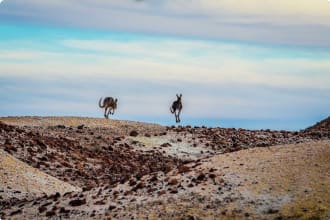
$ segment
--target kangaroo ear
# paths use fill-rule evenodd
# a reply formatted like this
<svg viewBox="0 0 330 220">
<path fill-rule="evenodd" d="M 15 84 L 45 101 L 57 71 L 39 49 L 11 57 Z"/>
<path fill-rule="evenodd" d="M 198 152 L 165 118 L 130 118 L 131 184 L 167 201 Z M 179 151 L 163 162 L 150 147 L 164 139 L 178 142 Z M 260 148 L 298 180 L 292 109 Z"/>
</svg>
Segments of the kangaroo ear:
<svg viewBox="0 0 330 220">
<path fill-rule="evenodd" d="M 182 96 L 182 94 L 180 94 L 180 99 Z"/>
<path fill-rule="evenodd" d="M 118 99 L 116 97 L 115 101 L 117 104 Z"/>
<path fill-rule="evenodd" d="M 180 95 L 176 94 L 177 98 L 179 98 L 179 96 Z"/>
</svg>

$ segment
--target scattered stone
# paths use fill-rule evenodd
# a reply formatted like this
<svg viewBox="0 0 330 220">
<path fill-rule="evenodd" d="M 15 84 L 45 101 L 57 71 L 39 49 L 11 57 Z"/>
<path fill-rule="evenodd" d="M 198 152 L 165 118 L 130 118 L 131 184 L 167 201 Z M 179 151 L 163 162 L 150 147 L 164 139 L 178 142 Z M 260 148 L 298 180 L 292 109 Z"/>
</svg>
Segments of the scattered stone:
<svg viewBox="0 0 330 220">
<path fill-rule="evenodd" d="M 22 210 L 20 209 L 15 211 L 14 211 L 10 213 L 10 216 L 17 215 L 17 214 L 21 214 L 22 212 Z"/>
<path fill-rule="evenodd" d="M 266 211 L 266 214 L 274 214 L 279 212 L 279 210 L 270 208 Z"/>
<path fill-rule="evenodd" d="M 46 213 L 46 217 L 50 217 L 55 215 L 57 214 L 53 211 L 49 211 L 47 212 Z"/>
<path fill-rule="evenodd" d="M 75 200 L 71 200 L 69 203 L 69 205 L 74 206 L 80 206 L 86 204 L 86 199 L 83 199 L 79 200 L 81 199 L 77 199 Z"/>
<path fill-rule="evenodd" d="M 112 205 L 110 205 L 109 208 L 110 211 L 116 209 L 116 206 Z"/>
<path fill-rule="evenodd" d="M 164 148 L 169 147 L 173 146 L 169 143 L 164 143 L 160 146 L 162 147 L 166 147 Z"/>
<path fill-rule="evenodd" d="M 38 209 L 39 213 L 42 213 L 47 210 L 46 206 L 40 206 Z"/>
<path fill-rule="evenodd" d="M 139 136 L 138 135 L 139 133 L 135 130 L 133 130 L 128 134 L 133 137 Z"/>
<path fill-rule="evenodd" d="M 84 127 L 83 123 L 82 125 L 77 126 L 77 129 L 81 130 L 81 129 L 85 128 Z"/>
<path fill-rule="evenodd" d="M 172 179 L 167 183 L 170 185 L 177 185 L 178 184 L 178 180 L 174 178 Z"/>
<path fill-rule="evenodd" d="M 205 174 L 202 173 L 198 175 L 197 180 L 199 181 L 203 181 L 205 178 Z"/>
<path fill-rule="evenodd" d="M 63 207 L 61 207 L 59 211 L 59 213 L 69 213 L 70 211 L 71 210 L 67 210 Z"/>
</svg>

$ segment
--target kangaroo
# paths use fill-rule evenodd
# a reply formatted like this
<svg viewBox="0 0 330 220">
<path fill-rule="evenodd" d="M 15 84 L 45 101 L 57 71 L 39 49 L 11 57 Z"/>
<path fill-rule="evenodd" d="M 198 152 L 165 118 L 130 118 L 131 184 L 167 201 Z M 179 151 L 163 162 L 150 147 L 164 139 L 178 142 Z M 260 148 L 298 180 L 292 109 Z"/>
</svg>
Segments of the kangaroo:
<svg viewBox="0 0 330 220">
<path fill-rule="evenodd" d="M 102 100 L 102 96 L 99 101 L 99 107 L 101 108 L 105 108 L 104 117 L 108 119 L 109 118 L 109 114 L 112 114 L 113 115 L 115 110 L 117 107 L 117 100 L 118 102 L 117 98 L 115 99 L 112 97 L 108 97 L 104 98 L 103 103 L 101 106 Z"/>
<path fill-rule="evenodd" d="M 177 100 L 173 102 L 172 107 L 171 105 L 170 110 L 172 114 L 174 113 L 176 119 L 176 123 L 179 123 L 180 121 L 180 113 L 182 109 L 183 105 L 182 104 L 182 94 L 180 94 L 180 96 L 177 94 L 176 93 L 177 99 Z"/>
</svg>

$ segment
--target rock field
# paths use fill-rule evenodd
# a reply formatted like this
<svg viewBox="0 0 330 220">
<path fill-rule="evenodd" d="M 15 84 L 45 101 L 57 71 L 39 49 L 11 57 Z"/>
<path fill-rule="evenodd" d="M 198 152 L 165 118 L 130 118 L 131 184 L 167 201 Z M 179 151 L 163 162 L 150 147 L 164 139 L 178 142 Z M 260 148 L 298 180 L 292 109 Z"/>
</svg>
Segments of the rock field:
<svg viewBox="0 0 330 220">
<path fill-rule="evenodd" d="M 255 219 L 330 219 L 330 117 L 305 130 L 297 131 L 252 130 L 228 128 L 217 128 L 182 126 L 164 126 L 139 122 L 73 117 L 2 117 L 0 121 L 0 219 L 7 219 L 60 219 Z"/>
</svg>

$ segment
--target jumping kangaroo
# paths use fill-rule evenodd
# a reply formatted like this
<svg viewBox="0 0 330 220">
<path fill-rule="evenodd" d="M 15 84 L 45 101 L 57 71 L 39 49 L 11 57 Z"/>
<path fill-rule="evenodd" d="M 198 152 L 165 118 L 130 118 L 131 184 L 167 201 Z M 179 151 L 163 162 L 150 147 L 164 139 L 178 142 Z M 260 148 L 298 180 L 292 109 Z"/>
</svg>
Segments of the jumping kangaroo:
<svg viewBox="0 0 330 220">
<path fill-rule="evenodd" d="M 177 99 L 177 100 L 173 102 L 172 106 L 171 106 L 170 110 L 172 114 L 174 113 L 176 119 L 176 123 L 179 123 L 180 121 L 180 113 L 182 109 L 183 105 L 182 107 L 182 94 L 180 94 L 180 96 L 177 94 L 176 93 Z"/>
<path fill-rule="evenodd" d="M 102 96 L 99 101 L 99 107 L 101 108 L 105 108 L 104 117 L 108 119 L 109 118 L 109 114 L 112 114 L 113 115 L 115 110 L 117 107 L 117 100 L 118 102 L 117 98 L 115 99 L 111 97 L 106 97 L 103 101 L 103 105 L 101 105 L 102 101 Z M 111 111 L 112 109 L 112 113 Z"/>
</svg>

